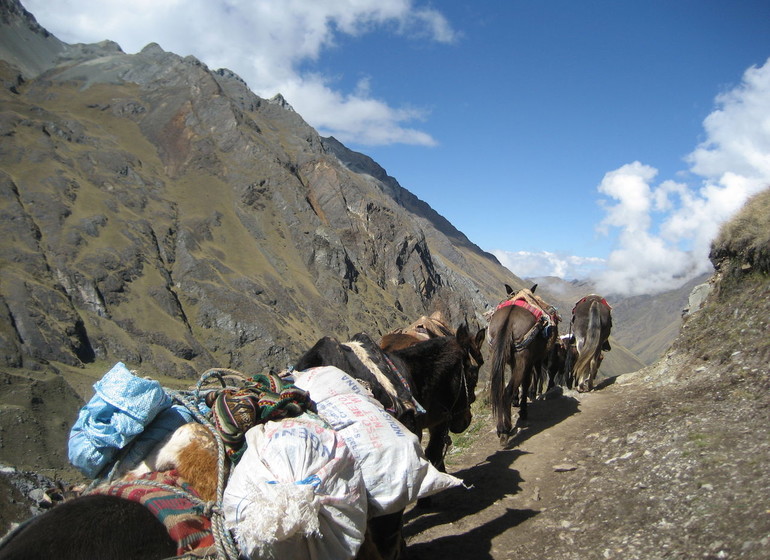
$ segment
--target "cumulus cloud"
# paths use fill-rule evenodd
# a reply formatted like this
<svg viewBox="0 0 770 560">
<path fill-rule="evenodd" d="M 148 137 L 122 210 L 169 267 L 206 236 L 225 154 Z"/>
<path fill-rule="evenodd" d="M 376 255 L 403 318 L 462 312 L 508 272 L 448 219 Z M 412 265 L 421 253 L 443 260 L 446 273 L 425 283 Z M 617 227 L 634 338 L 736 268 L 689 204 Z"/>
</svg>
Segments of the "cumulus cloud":
<svg viewBox="0 0 770 560">
<path fill-rule="evenodd" d="M 47 29 L 66 42 L 96 42 L 106 39 L 115 40 L 127 53 L 137 52 L 151 42 L 158 42 L 163 49 L 185 56 L 191 53 L 212 68 L 227 68 L 239 74 L 258 95 L 269 98 L 280 92 L 306 120 L 323 134 L 331 134 L 342 141 L 370 145 L 397 143 L 434 146 L 435 140 L 417 126 L 426 117 L 425 110 L 393 107 L 373 95 L 376 84 L 361 84 L 352 92 L 342 91 L 333 78 L 306 70 L 326 50 L 334 48 L 341 35 L 359 36 L 382 28 L 401 38 L 448 43 L 456 41 L 458 36 L 444 16 L 437 10 L 418 6 L 411 0 L 282 0 L 278 2 L 250 0 L 135 0 L 129 3 L 122 0 L 25 0 L 24 4 Z"/>
<path fill-rule="evenodd" d="M 533 278 L 547 276 L 553 276 L 569 280 L 588 277 L 596 270 L 602 267 L 605 263 L 604 259 L 593 257 L 583 257 L 563 255 L 545 251 L 538 252 L 518 251 L 508 251 L 496 250 L 491 252 L 497 257 L 501 264 L 521 278 Z"/>
<path fill-rule="evenodd" d="M 598 287 L 603 292 L 629 294 L 653 293 L 677 287 L 711 268 L 708 256 L 710 245 L 721 225 L 739 209 L 751 195 L 770 186 L 770 58 L 763 66 L 749 68 L 736 88 L 717 97 L 715 110 L 703 121 L 706 139 L 686 158 L 697 185 L 667 180 L 656 184 L 657 170 L 639 162 L 630 163 L 606 174 L 597 189 L 604 197 L 600 202 L 605 211 L 605 217 L 597 228 L 600 233 L 617 236 L 617 246 L 608 257 L 606 269 L 597 276 Z"/>
</svg>

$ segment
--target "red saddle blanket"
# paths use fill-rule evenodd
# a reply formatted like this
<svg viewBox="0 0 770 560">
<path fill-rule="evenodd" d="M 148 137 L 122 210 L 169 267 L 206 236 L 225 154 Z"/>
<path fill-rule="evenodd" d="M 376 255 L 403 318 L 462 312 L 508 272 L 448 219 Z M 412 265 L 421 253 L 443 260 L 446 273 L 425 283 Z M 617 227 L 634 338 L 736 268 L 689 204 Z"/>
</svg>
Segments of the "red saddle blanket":
<svg viewBox="0 0 770 560">
<path fill-rule="evenodd" d="M 502 301 L 497 307 L 497 309 L 503 308 L 511 305 L 515 305 L 523 308 L 527 310 L 534 315 L 536 320 L 538 320 L 545 314 L 541 309 L 530 304 L 523 299 L 509 300 Z"/>
<path fill-rule="evenodd" d="M 135 479 L 117 481 L 107 486 L 98 487 L 91 493 L 110 495 L 138 502 L 148 508 L 165 526 L 171 538 L 177 542 L 177 555 L 193 554 L 203 556 L 216 553 L 214 539 L 211 528 L 211 520 L 203 514 L 203 506 L 197 504 L 188 498 L 186 493 L 199 497 L 196 491 L 180 477 L 176 470 L 161 472 L 152 472 Z M 175 491 L 170 488 L 160 488 L 157 484 L 180 489 Z"/>
</svg>

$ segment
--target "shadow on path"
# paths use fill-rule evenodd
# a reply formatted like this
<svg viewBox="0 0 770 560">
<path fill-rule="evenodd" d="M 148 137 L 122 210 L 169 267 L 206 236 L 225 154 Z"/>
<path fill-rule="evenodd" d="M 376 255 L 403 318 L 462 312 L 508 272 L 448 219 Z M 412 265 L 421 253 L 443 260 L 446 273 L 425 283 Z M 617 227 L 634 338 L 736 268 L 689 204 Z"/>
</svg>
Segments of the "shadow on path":
<svg viewBox="0 0 770 560">
<path fill-rule="evenodd" d="M 563 395 L 553 398 L 542 398 L 528 404 L 528 426 L 510 439 L 506 448 L 509 449 L 518 445 L 537 434 L 542 432 L 547 429 L 552 427 L 580 411 L 579 406 L 580 402 L 574 397 Z"/>
<path fill-rule="evenodd" d="M 538 514 L 538 512 L 531 510 L 524 510 L 506 509 L 501 515 L 464 533 L 444 536 L 425 543 L 418 543 L 407 547 L 406 560 L 442 560 L 461 559 L 490 560 L 494 558 L 491 552 L 493 538 L 502 534 L 509 529 Z"/>
<path fill-rule="evenodd" d="M 408 544 L 407 549 L 407 560 L 426 559 L 468 558 L 491 559 L 492 539 L 519 524 L 537 515 L 538 511 L 530 509 L 517 510 L 499 505 L 497 510 L 487 510 L 501 500 L 520 492 L 522 479 L 519 471 L 514 468 L 516 459 L 528 453 L 514 447 L 527 439 L 563 421 L 579 411 L 579 400 L 566 396 L 535 401 L 529 405 L 529 427 L 518 435 L 509 448 L 499 448 L 498 438 L 493 433 L 482 435 L 474 443 L 482 449 L 491 449 L 492 453 L 481 462 L 451 473 L 464 481 L 466 487 L 448 489 L 434 496 L 429 508 L 414 507 L 405 512 L 404 536 L 407 540 L 429 530 L 443 528 L 443 535 L 435 537 L 429 542 Z"/>
</svg>

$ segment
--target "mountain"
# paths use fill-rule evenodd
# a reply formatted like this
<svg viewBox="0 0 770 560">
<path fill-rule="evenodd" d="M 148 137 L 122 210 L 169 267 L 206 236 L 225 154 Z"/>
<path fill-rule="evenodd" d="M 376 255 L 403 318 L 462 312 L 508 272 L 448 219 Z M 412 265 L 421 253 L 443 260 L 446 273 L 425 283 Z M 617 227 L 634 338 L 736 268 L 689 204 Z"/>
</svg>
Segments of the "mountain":
<svg viewBox="0 0 770 560">
<path fill-rule="evenodd" d="M 225 69 L 213 71 L 192 57 L 183 58 L 151 44 L 134 56 L 123 53 L 117 44 L 66 45 L 49 34 L 16 2 L 2 1 L 3 106 L 1 191 L 4 233 L 1 314 L 3 326 L 1 366 L 35 369 L 55 363 L 78 368 L 93 362 L 123 360 L 171 377 L 188 378 L 211 366 L 251 369 L 282 368 L 324 334 L 346 337 L 362 329 L 376 335 L 409 323 L 418 315 L 441 309 L 452 323 L 478 320 L 505 282 L 521 282 L 423 202 L 403 188 L 370 158 L 347 149 L 333 138 L 322 138 L 279 96 L 269 101 L 255 96 L 238 76 Z"/>
<path fill-rule="evenodd" d="M 645 365 L 653 363 L 665 353 L 674 341 L 682 324 L 683 311 L 688 305 L 688 298 L 695 287 L 706 282 L 710 275 L 704 274 L 684 284 L 679 288 L 653 295 L 627 296 L 616 294 L 603 294 L 612 306 L 613 326 L 612 333 L 613 349 L 621 346 L 637 359 L 638 364 L 625 366 L 634 368 L 623 371 L 612 371 L 612 375 L 634 371 Z M 579 280 L 567 281 L 554 277 L 540 277 L 527 280 L 538 285 L 538 291 L 559 308 L 565 321 L 570 321 L 572 307 L 584 296 L 590 293 L 597 293 L 596 287 L 591 281 Z M 612 353 L 607 353 L 602 368 L 604 369 L 611 365 Z"/>
<path fill-rule="evenodd" d="M 192 56 L 183 57 L 150 44 L 137 54 L 125 54 L 117 43 L 67 44 L 45 31 L 17 0 L 0 0 L 0 355 L 0 418 L 18 424 L 19 437 L 0 447 L 0 461 L 25 462 L 39 469 L 63 464 L 68 430 L 95 382 L 118 361 L 169 386 L 187 386 L 211 367 L 235 369 L 247 374 L 286 368 L 324 335 L 345 339 L 362 330 L 376 337 L 438 310 L 453 324 L 487 325 L 482 314 L 504 297 L 504 284 L 524 288 L 523 282 L 365 155 L 352 151 L 333 138 L 321 138 L 280 94 L 269 100 L 258 97 L 229 69 L 212 70 Z"/>
<path fill-rule="evenodd" d="M 438 310 L 455 326 L 466 320 L 483 326 L 483 313 L 504 296 L 504 283 L 523 287 L 521 281 L 366 156 L 350 150 L 333 138 L 321 138 L 281 96 L 266 100 L 255 95 L 237 75 L 226 69 L 211 70 L 195 58 L 178 56 L 152 43 L 135 55 L 125 54 L 115 42 L 67 45 L 49 33 L 16 0 L 0 0 L 0 373 L 0 418 L 22 419 L 20 446 L 2 445 L 0 460 L 28 461 L 38 467 L 62 464 L 67 430 L 95 381 L 117 361 L 167 384 L 188 385 L 212 366 L 252 373 L 286 368 L 323 335 L 345 339 L 362 330 L 376 337 Z M 67 415 L 53 427 L 46 408 L 54 398 Z"/>
</svg>

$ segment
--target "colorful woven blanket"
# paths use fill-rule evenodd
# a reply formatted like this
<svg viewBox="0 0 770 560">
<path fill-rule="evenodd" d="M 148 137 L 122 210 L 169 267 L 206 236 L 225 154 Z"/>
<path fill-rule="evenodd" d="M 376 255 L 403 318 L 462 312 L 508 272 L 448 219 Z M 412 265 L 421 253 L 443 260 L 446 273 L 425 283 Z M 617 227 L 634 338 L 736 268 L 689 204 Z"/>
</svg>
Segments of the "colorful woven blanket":
<svg viewBox="0 0 770 560">
<path fill-rule="evenodd" d="M 95 488 L 91 493 L 117 496 L 121 498 L 138 502 L 148 508 L 165 526 L 171 538 L 177 542 L 177 556 L 192 553 L 196 556 L 216 555 L 216 549 L 211 527 L 211 520 L 204 515 L 204 506 L 195 504 L 187 495 L 188 493 L 199 499 L 197 492 L 173 470 L 162 472 L 152 472 L 131 480 L 120 480 L 109 485 Z M 163 488 L 158 485 L 163 485 L 171 488 Z"/>
<path fill-rule="evenodd" d="M 307 410 L 315 412 L 315 404 L 310 398 L 308 393 L 292 384 L 286 383 L 278 376 L 273 374 L 259 374 L 252 377 L 242 389 L 224 389 L 208 394 L 206 401 L 211 408 L 215 425 L 222 438 L 227 455 L 233 463 L 237 463 L 244 450 L 245 433 L 253 426 L 272 420 L 298 416 Z"/>
<path fill-rule="evenodd" d="M 499 304 L 496 309 L 498 309 L 512 305 L 516 305 L 525 309 L 534 315 L 536 320 L 538 320 L 544 315 L 544 311 L 539 308 L 529 304 L 525 300 L 521 299 L 517 299 L 515 300 L 506 300 Z"/>
</svg>

